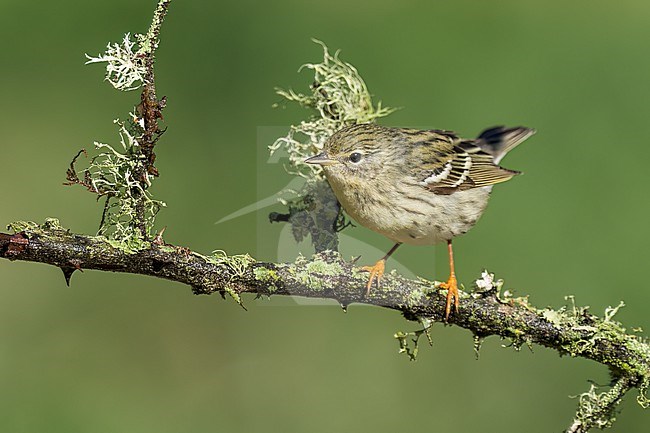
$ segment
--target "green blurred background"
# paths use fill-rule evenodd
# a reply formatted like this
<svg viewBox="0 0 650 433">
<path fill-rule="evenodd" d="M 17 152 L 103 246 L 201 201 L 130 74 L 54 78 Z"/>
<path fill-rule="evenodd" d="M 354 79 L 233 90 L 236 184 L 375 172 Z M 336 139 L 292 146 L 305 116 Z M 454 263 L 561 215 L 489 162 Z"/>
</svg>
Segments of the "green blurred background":
<svg viewBox="0 0 650 433">
<path fill-rule="evenodd" d="M 312 79 L 308 72 L 296 73 L 299 64 L 322 59 L 321 50 L 309 38 L 320 38 L 358 68 L 377 100 L 403 108 L 381 122 L 386 125 L 453 129 L 469 137 L 494 124 L 535 126 L 539 133 L 511 154 L 503 163 L 526 174 L 496 188 L 489 209 L 475 229 L 454 244 L 460 280 L 469 285 L 486 266 L 519 295 L 529 295 L 533 305 L 560 307 L 568 293 L 598 314 L 623 299 L 627 305 L 617 317 L 628 326 L 650 327 L 646 273 L 648 227 L 647 170 L 650 148 L 647 143 L 650 93 L 650 3 L 639 1 L 340 1 L 290 1 L 259 2 L 239 1 L 175 1 L 165 24 L 157 63 L 158 91 L 169 98 L 164 117 L 169 128 L 157 148 L 160 177 L 153 192 L 169 206 L 159 215 L 158 226 L 167 226 L 165 241 L 208 253 L 216 248 L 272 261 L 295 253 L 284 226 L 267 224 L 268 208 L 216 225 L 217 220 L 283 188 L 291 179 L 278 164 L 267 164 L 267 144 L 306 114 L 298 108 L 272 109 L 275 85 L 304 91 Z M 0 432 L 392 432 L 405 430 L 531 432 L 560 431 L 568 425 L 578 402 L 567 397 L 587 390 L 590 380 L 607 384 L 607 369 L 587 360 L 559 358 L 556 353 L 539 347 L 517 353 L 495 337 L 487 339 L 477 362 L 469 331 L 437 325 L 433 331 L 435 347 L 422 350 L 416 363 L 398 354 L 394 331 L 416 329 L 393 311 L 351 305 L 347 314 L 331 303 L 307 306 L 287 300 L 246 301 L 248 312 L 218 297 L 196 297 L 180 284 L 138 276 L 92 272 L 76 273 L 67 289 L 60 270 L 43 265 L 0 261 Z M 102 206 L 82 189 L 61 186 L 69 160 L 81 147 L 91 148 L 93 140 L 116 143 L 112 119 L 124 116 L 138 100 L 138 93 L 120 94 L 104 83 L 102 66 L 84 66 L 84 53 L 96 54 L 125 33 L 146 30 L 156 1 L 36 2 L 1 0 L 0 145 L 2 197 L 0 223 L 56 217 L 75 232 L 95 233 Z M 448 275 L 444 247 L 403 247 L 388 268 L 403 264 L 414 274 L 443 280 Z M 346 229 L 342 252 L 372 263 L 391 242 L 365 229 Z M 629 395 L 613 432 L 646 432 L 648 417 Z"/>
</svg>

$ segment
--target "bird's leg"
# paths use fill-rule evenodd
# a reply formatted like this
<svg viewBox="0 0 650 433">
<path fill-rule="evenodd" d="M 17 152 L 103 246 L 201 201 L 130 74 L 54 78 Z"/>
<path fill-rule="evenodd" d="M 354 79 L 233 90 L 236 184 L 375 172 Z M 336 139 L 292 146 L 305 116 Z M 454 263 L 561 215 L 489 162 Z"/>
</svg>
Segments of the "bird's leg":
<svg viewBox="0 0 650 433">
<path fill-rule="evenodd" d="M 372 285 L 375 280 L 377 283 L 377 287 L 379 287 L 381 279 L 384 273 L 386 260 L 390 257 L 401 244 L 398 242 L 392 247 L 384 257 L 379 260 L 372 266 L 365 266 L 360 269 L 364 271 L 370 272 L 369 281 L 368 279 L 366 296 L 369 296 Z"/>
<path fill-rule="evenodd" d="M 445 319 L 447 322 L 451 311 L 451 306 L 453 301 L 456 313 L 458 313 L 459 303 L 459 298 L 458 285 L 455 273 L 454 261 L 453 254 L 452 244 L 451 240 L 447 241 L 448 245 L 448 249 L 450 269 L 450 274 L 449 278 L 447 282 L 440 285 L 440 287 L 448 290 L 446 301 L 445 315 Z"/>
</svg>

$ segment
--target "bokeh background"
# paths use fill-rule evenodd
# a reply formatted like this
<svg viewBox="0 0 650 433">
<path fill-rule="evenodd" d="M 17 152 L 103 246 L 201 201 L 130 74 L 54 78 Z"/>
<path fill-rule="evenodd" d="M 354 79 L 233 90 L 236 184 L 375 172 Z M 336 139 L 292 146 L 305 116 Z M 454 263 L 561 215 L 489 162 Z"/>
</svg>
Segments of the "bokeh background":
<svg viewBox="0 0 650 433">
<path fill-rule="evenodd" d="M 160 176 L 153 193 L 169 205 L 159 216 L 158 226 L 167 226 L 166 241 L 206 253 L 218 249 L 273 260 L 308 246 L 289 247 L 284 226 L 267 224 L 269 207 L 216 225 L 219 219 L 278 191 L 291 180 L 280 164 L 267 164 L 267 144 L 306 114 L 295 106 L 273 110 L 275 85 L 304 91 L 313 77 L 296 71 L 301 63 L 321 61 L 321 50 L 309 38 L 320 38 L 360 70 L 376 100 L 402 109 L 380 122 L 386 125 L 453 129 L 469 137 L 494 124 L 535 126 L 539 133 L 511 154 L 503 163 L 526 174 L 496 188 L 489 209 L 474 230 L 454 243 L 460 280 L 469 285 L 485 267 L 507 281 L 505 286 L 539 306 L 561 307 L 570 293 L 597 314 L 622 300 L 628 305 L 616 316 L 628 326 L 649 328 L 647 274 L 648 211 L 648 120 L 650 113 L 650 4 L 642 1 L 340 1 L 175 1 L 164 26 L 157 67 L 159 93 L 169 98 L 164 120 L 169 128 L 157 148 Z M 352 305 L 346 314 L 330 302 L 311 306 L 280 299 L 257 301 L 246 297 L 248 312 L 217 296 L 197 297 L 180 284 L 138 276 L 92 272 L 76 273 L 68 289 L 59 269 L 36 264 L 0 261 L 0 432 L 336 432 L 453 431 L 556 432 L 568 426 L 578 401 L 568 398 L 609 379 L 605 368 L 587 360 L 564 358 L 541 347 L 516 352 L 494 336 L 486 341 L 477 362 L 469 331 L 438 325 L 433 329 L 434 348 L 424 347 L 415 363 L 398 354 L 394 332 L 416 329 L 393 311 Z M 156 1 L 46 2 L 0 0 L 0 140 L 0 223 L 56 217 L 72 231 L 94 234 L 102 208 L 84 189 L 62 186 L 68 162 L 81 147 L 91 148 L 93 140 L 117 143 L 112 119 L 124 116 L 138 100 L 138 93 L 120 94 L 104 83 L 102 66 L 84 66 L 84 53 L 100 53 L 108 42 L 147 28 Z M 444 247 L 403 247 L 389 267 L 401 264 L 414 274 L 443 280 L 448 275 Z M 363 228 L 346 229 L 342 253 L 373 263 L 391 242 Z M 629 395 L 613 432 L 647 432 L 648 416 Z"/>
</svg>

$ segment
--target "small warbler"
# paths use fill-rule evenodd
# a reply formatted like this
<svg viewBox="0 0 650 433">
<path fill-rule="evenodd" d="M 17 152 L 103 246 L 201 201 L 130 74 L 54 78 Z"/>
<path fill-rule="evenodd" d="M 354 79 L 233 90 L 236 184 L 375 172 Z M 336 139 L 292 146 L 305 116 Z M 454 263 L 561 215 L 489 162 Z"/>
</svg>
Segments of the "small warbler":
<svg viewBox="0 0 650 433">
<path fill-rule="evenodd" d="M 499 126 L 485 130 L 475 139 L 463 139 L 451 131 L 439 130 L 424 130 L 385 127 L 372 124 L 359 124 L 341 129 L 326 140 L 322 153 L 306 159 L 306 163 L 321 165 L 327 179 L 344 210 L 357 222 L 391 239 L 395 244 L 385 256 L 373 265 L 361 268 L 371 273 L 366 287 L 368 296 L 374 281 L 379 285 L 384 272 L 386 261 L 402 243 L 417 245 L 429 245 L 446 241 L 448 246 L 450 273 L 448 281 L 439 286 L 447 290 L 445 318 L 449 319 L 452 303 L 458 312 L 459 296 L 453 258 L 452 239 L 467 232 L 477 221 L 485 209 L 493 185 L 508 180 L 520 172 L 499 167 L 499 162 L 510 150 L 536 132 L 532 129 L 523 127 L 508 128 Z"/>
</svg>

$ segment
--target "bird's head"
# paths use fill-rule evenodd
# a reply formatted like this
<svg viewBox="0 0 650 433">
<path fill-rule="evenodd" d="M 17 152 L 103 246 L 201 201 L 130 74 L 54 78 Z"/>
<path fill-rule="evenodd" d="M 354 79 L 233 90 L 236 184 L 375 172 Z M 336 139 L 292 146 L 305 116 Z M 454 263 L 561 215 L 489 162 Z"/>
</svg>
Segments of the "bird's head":
<svg viewBox="0 0 650 433">
<path fill-rule="evenodd" d="M 389 133 L 390 129 L 371 124 L 360 124 L 344 128 L 336 132 L 326 140 L 322 152 L 305 160 L 306 163 L 321 165 L 325 173 L 330 181 L 339 181 L 345 183 L 361 180 L 374 178 L 391 165 L 393 154 L 391 150 L 393 141 Z"/>
</svg>

